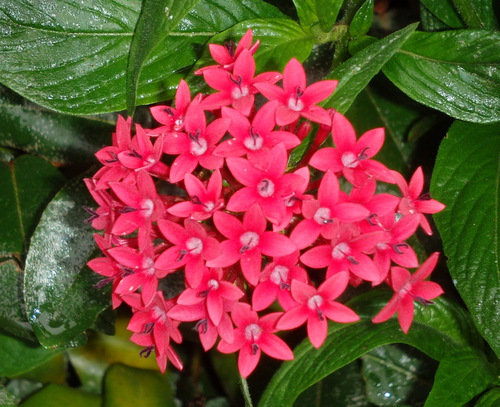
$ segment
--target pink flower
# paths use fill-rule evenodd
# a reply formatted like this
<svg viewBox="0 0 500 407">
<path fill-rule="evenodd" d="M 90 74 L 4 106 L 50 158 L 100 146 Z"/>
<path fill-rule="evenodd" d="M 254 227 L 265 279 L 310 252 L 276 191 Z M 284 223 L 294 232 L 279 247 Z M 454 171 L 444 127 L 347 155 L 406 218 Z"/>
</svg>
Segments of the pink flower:
<svg viewBox="0 0 500 407">
<path fill-rule="evenodd" d="M 186 113 L 184 132 L 180 132 L 170 133 L 165 136 L 164 147 L 164 152 L 168 154 L 178 155 L 172 164 L 170 172 L 170 182 L 174 183 L 184 179 L 185 175 L 194 171 L 198 164 L 204 168 L 213 170 L 222 167 L 223 163 L 223 158 L 214 156 L 213 153 L 216 143 L 224 136 L 230 121 L 229 119 L 216 119 L 207 126 L 205 114 L 198 101 L 193 101 L 189 106 Z"/>
<path fill-rule="evenodd" d="M 159 256 L 155 263 L 157 268 L 168 270 L 173 270 L 184 266 L 186 279 L 191 287 L 196 287 L 200 282 L 206 269 L 205 262 L 217 258 L 221 253 L 220 243 L 214 237 L 209 237 L 203 225 L 193 220 L 185 219 L 183 227 L 171 221 L 161 218 L 158 222 L 158 226 L 163 236 L 175 245 L 167 249 Z"/>
<path fill-rule="evenodd" d="M 361 187 L 372 177 L 378 180 L 391 183 L 394 183 L 392 172 L 379 162 L 371 159 L 375 155 L 378 153 L 384 142 L 384 129 L 380 128 L 372 129 L 365 133 L 356 142 L 356 135 L 354 129 L 348 120 L 343 115 L 336 113 L 333 118 L 332 125 L 332 137 L 336 148 L 327 147 L 319 150 L 312 156 L 309 164 L 314 167 L 322 171 L 330 170 L 334 172 L 342 172 L 346 179 L 356 187 Z"/>
<path fill-rule="evenodd" d="M 216 212 L 214 215 L 214 223 L 218 230 L 228 239 L 221 243 L 223 253 L 215 259 L 207 262 L 207 267 L 226 267 L 234 264 L 239 261 L 244 276 L 249 283 L 254 286 L 258 283 L 259 277 L 261 270 L 262 254 L 275 257 L 284 256 L 293 253 L 296 249 L 295 245 L 290 241 L 288 237 L 276 232 L 266 231 L 267 222 L 258 205 L 253 205 L 244 215 L 242 224 L 237 218 L 224 212 Z"/>
<path fill-rule="evenodd" d="M 432 235 L 432 230 L 427 220 L 423 214 L 427 213 L 432 214 L 439 212 L 445 208 L 445 205 L 431 198 L 429 194 L 427 193 L 422 194 L 424 183 L 423 172 L 421 167 L 418 167 L 411 179 L 408 185 L 402 176 L 402 175 L 394 171 L 393 174 L 397 184 L 399 187 L 403 196 L 399 205 L 399 212 L 404 215 L 410 214 L 419 216 L 420 221 L 420 225 L 428 235 Z"/>
<path fill-rule="evenodd" d="M 289 255 L 281 257 L 275 257 L 271 263 L 267 264 L 261 274 L 259 283 L 255 288 L 252 295 L 252 306 L 255 311 L 260 311 L 267 308 L 277 299 L 283 309 L 288 310 L 296 304 L 291 295 L 291 284 L 292 280 L 298 280 L 304 283 L 308 283 L 308 277 L 307 273 L 302 267 L 298 266 L 298 262 L 299 252 L 297 251 Z"/>
<path fill-rule="evenodd" d="M 178 86 L 175 98 L 175 109 L 169 106 L 159 105 L 151 107 L 150 110 L 152 115 L 157 121 L 164 125 L 152 130 L 147 130 L 147 132 L 150 136 L 164 134 L 170 132 L 176 132 L 183 131 L 186 112 L 188 107 L 191 102 L 191 96 L 189 87 L 185 81 L 182 78 Z"/>
<path fill-rule="evenodd" d="M 156 221 L 160 217 L 163 212 L 163 204 L 156 191 L 155 185 L 150 175 L 145 170 L 139 170 L 136 175 L 137 181 L 135 186 L 114 182 L 110 184 L 111 188 L 124 205 L 119 211 L 120 213 L 113 226 L 112 233 L 120 236 L 130 234 L 138 229 L 139 245 L 142 248 L 149 241 L 152 222 Z"/>
<path fill-rule="evenodd" d="M 293 360 L 293 353 L 284 341 L 274 334 L 277 330 L 275 327 L 277 321 L 280 317 L 282 313 L 271 313 L 259 318 L 256 312 L 251 309 L 250 305 L 243 303 L 237 303 L 232 310 L 231 315 L 236 327 L 234 335 L 234 341 L 229 343 L 222 339 L 217 348 L 221 353 L 232 353 L 239 350 L 238 364 L 238 368 L 242 377 L 245 378 L 251 374 L 257 365 L 261 355 L 261 351 L 276 359 L 283 360 Z"/>
<path fill-rule="evenodd" d="M 132 140 L 130 145 L 130 149 L 119 152 L 117 156 L 121 164 L 125 167 L 132 170 L 145 170 L 151 174 L 159 177 L 166 178 L 168 174 L 169 169 L 167 165 L 160 161 L 162 157 L 163 149 L 163 136 L 158 137 L 154 145 L 154 147 L 149 137 L 141 126 L 136 125 L 136 134 Z"/>
<path fill-rule="evenodd" d="M 318 191 L 318 200 L 308 200 L 303 202 L 302 211 L 305 219 L 300 222 L 294 229 L 291 234 L 291 239 L 300 250 L 310 245 L 318 238 L 320 234 L 327 239 L 333 238 L 336 231 L 337 231 L 339 222 L 356 222 L 362 220 L 367 217 L 370 213 L 366 208 L 361 205 L 353 203 L 345 203 L 339 202 L 340 198 L 340 189 L 338 179 L 332 172 L 328 171 L 321 181 Z"/>
<path fill-rule="evenodd" d="M 176 368 L 182 370 L 183 367 L 182 362 L 170 345 L 170 338 L 177 343 L 182 343 L 182 337 L 177 327 L 179 322 L 171 320 L 167 313 L 175 304 L 174 300 L 164 300 L 162 292 L 157 292 L 150 303 L 145 306 L 138 295 L 129 295 L 124 298 L 129 305 L 134 309 L 134 313 L 127 327 L 128 330 L 134 332 L 131 337 L 131 341 L 146 348 L 140 353 L 147 358 L 154 349 L 158 365 L 162 373 L 166 371 L 167 360 L 170 360 Z"/>
<path fill-rule="evenodd" d="M 335 90 L 338 81 L 332 80 L 326 80 L 317 82 L 307 87 L 305 72 L 300 62 L 296 59 L 292 58 L 285 67 L 283 77 L 283 89 L 275 85 L 267 83 L 259 83 L 254 85 L 264 96 L 270 100 L 277 100 L 279 105 L 276 111 L 276 121 L 278 125 L 283 126 L 297 121 L 301 116 L 317 123 L 329 125 L 331 121 L 329 114 L 322 108 L 315 105 L 329 96 Z"/>
<path fill-rule="evenodd" d="M 190 197 L 190 201 L 181 202 L 171 206 L 166 212 L 182 218 L 188 217 L 199 221 L 209 219 L 215 211 L 219 210 L 224 206 L 224 202 L 221 197 L 222 187 L 222 178 L 219 170 L 215 170 L 212 174 L 206 186 L 196 177 L 191 174 L 186 174 L 184 178 L 184 183 L 186 190 Z"/>
<path fill-rule="evenodd" d="M 357 234 L 354 228 L 349 224 L 343 224 L 336 235 L 329 244 L 315 246 L 302 255 L 300 259 L 305 265 L 317 269 L 327 267 L 327 278 L 337 273 L 349 270 L 357 277 L 366 281 L 381 281 L 381 272 L 366 253 L 371 253 L 386 232 L 380 231 L 362 234 Z"/>
<path fill-rule="evenodd" d="M 252 46 L 253 37 L 252 30 L 248 29 L 237 45 L 237 47 L 233 41 L 227 41 L 224 45 L 214 44 L 209 44 L 209 48 L 212 58 L 220 65 L 215 65 L 204 67 L 194 72 L 197 76 L 210 69 L 221 69 L 229 71 L 232 71 L 234 64 L 236 60 L 243 50 L 248 50 L 252 56 L 256 51 L 259 45 L 258 39 Z"/>
<path fill-rule="evenodd" d="M 214 154 L 226 157 L 236 157 L 247 155 L 250 160 L 264 154 L 268 157 L 271 149 L 279 143 L 283 143 L 287 150 L 295 147 L 300 144 L 299 138 L 295 135 L 286 131 L 273 131 L 275 124 L 274 118 L 277 105 L 277 102 L 269 102 L 259 109 L 250 124 L 249 119 L 237 111 L 229 108 L 222 108 L 222 117 L 231 119 L 228 131 L 234 138 L 223 142 L 215 149 Z"/>
<path fill-rule="evenodd" d="M 273 148 L 270 155 L 269 160 L 261 161 L 256 158 L 253 162 L 240 158 L 228 158 L 226 161 L 231 172 L 238 181 L 246 187 L 235 192 L 231 197 L 227 205 L 227 210 L 238 212 L 243 212 L 254 203 L 258 203 L 267 219 L 268 219 L 274 224 L 281 224 L 286 215 L 286 204 L 285 199 L 293 194 L 297 190 L 307 181 L 298 174 L 284 174 L 287 164 L 288 157 L 284 145 L 280 143 Z"/>
<path fill-rule="evenodd" d="M 203 75 L 207 84 L 214 89 L 219 91 L 204 98 L 201 103 L 203 108 L 207 110 L 212 110 L 220 108 L 224 106 L 231 106 L 243 115 L 248 116 L 254 107 L 255 94 L 259 92 L 255 87 L 260 84 L 273 84 L 282 78 L 280 72 L 266 72 L 255 77 L 255 62 L 249 50 L 243 50 L 235 61 L 232 72 L 216 69 L 203 70 Z"/>
<path fill-rule="evenodd" d="M 429 281 L 424 281 L 431 273 L 437 264 L 439 253 L 435 252 L 429 257 L 413 275 L 406 269 L 399 267 L 391 267 L 391 284 L 395 293 L 389 302 L 371 321 L 375 323 L 380 323 L 386 321 L 397 312 L 399 323 L 403 332 L 406 334 L 410 328 L 414 315 L 414 299 L 425 305 L 429 304 L 431 300 L 441 295 L 444 291 L 437 283 Z"/>
<path fill-rule="evenodd" d="M 317 289 L 312 286 L 297 280 L 293 280 L 291 286 L 291 292 L 294 299 L 298 304 L 293 308 L 287 311 L 280 319 L 277 324 L 277 329 L 282 330 L 297 328 L 307 321 L 307 330 L 310 341 L 314 347 L 319 348 L 323 343 L 327 334 L 327 319 L 343 323 L 356 322 L 359 318 L 356 313 L 346 306 L 334 300 L 342 294 L 348 285 L 350 275 L 346 272 L 340 272 L 325 280 Z"/>
</svg>

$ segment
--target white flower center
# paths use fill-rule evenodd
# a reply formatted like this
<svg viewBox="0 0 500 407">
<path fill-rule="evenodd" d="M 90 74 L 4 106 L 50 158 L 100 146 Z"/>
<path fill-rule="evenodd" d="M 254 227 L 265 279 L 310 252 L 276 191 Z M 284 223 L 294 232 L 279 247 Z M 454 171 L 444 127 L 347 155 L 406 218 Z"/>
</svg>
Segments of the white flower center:
<svg viewBox="0 0 500 407">
<path fill-rule="evenodd" d="M 257 324 L 253 323 L 248 325 L 245 329 L 245 337 L 247 340 L 256 341 L 258 340 L 261 334 L 262 330 L 260 326 Z"/>
<path fill-rule="evenodd" d="M 274 284 L 279 285 L 280 285 L 287 282 L 288 278 L 289 269 L 286 267 L 282 265 L 276 265 L 270 275 L 270 279 Z"/>
<path fill-rule="evenodd" d="M 144 199 L 141 203 L 141 205 L 140 205 L 145 217 L 149 217 L 152 215 L 154 208 L 154 202 L 150 199 Z"/>
<path fill-rule="evenodd" d="M 235 99 L 236 100 L 246 96 L 249 94 L 249 90 L 248 87 L 243 85 L 244 86 L 238 86 L 234 87 L 231 94 L 233 99 Z"/>
<path fill-rule="evenodd" d="M 247 231 L 240 236 L 240 242 L 242 246 L 240 249 L 241 254 L 256 247 L 259 243 L 260 238 L 258 234 L 254 232 L 248 231 Z"/>
<path fill-rule="evenodd" d="M 217 290 L 219 287 L 219 282 L 217 280 L 213 279 L 212 279 L 208 281 L 208 287 L 212 290 Z"/>
<path fill-rule="evenodd" d="M 191 254 L 198 255 L 202 252 L 203 248 L 203 243 L 201 239 L 194 237 L 190 237 L 186 242 L 186 247 L 187 249 Z"/>
<path fill-rule="evenodd" d="M 322 296 L 317 294 L 313 296 L 307 301 L 307 305 L 309 309 L 313 310 L 317 310 L 322 305 L 324 301 Z"/>
<path fill-rule="evenodd" d="M 259 195 L 265 198 L 270 197 L 274 194 L 275 190 L 275 186 L 273 182 L 268 179 L 264 179 L 259 182 L 259 183 L 257 187 Z"/>
<path fill-rule="evenodd" d="M 288 99 L 288 108 L 291 110 L 298 112 L 302 111 L 304 107 L 304 104 L 300 98 L 297 98 L 293 96 Z"/>
<path fill-rule="evenodd" d="M 205 138 L 198 137 L 195 139 L 191 139 L 190 151 L 193 155 L 198 156 L 202 155 L 203 154 L 207 151 L 208 147 L 208 144 Z"/>
<path fill-rule="evenodd" d="M 260 135 L 256 134 L 252 136 L 245 138 L 243 143 L 246 148 L 250 150 L 255 151 L 261 149 L 263 145 L 263 139 Z"/>
<path fill-rule="evenodd" d="M 333 220 L 331 217 L 331 210 L 328 208 L 324 207 L 320 207 L 316 212 L 313 217 L 316 222 L 321 225 L 328 224 L 333 222 Z"/>
<path fill-rule="evenodd" d="M 346 152 L 342 155 L 341 160 L 342 164 L 346 167 L 351 168 L 355 168 L 359 165 L 359 161 L 357 156 L 354 153 L 350 152 Z"/>
<path fill-rule="evenodd" d="M 332 251 L 332 257 L 335 259 L 341 259 L 346 257 L 350 252 L 350 248 L 348 244 L 344 242 L 342 242 L 335 246 Z"/>
</svg>

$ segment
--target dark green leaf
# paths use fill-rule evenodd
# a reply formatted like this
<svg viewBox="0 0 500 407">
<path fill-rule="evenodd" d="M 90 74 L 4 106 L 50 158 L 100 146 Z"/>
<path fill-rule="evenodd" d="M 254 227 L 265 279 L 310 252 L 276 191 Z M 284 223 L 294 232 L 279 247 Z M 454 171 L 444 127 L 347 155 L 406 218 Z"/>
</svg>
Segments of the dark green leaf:
<svg viewBox="0 0 500 407">
<path fill-rule="evenodd" d="M 41 108 L 35 104 L 31 104 L 20 98 L 9 98 L 0 89 L 0 121 L 3 125 L 0 129 L 0 145 L 10 147 L 41 156 L 52 162 L 59 163 L 74 163 L 89 162 L 95 159 L 94 154 L 101 146 L 110 142 L 113 125 L 100 118 L 82 118 L 57 114 Z"/>
<path fill-rule="evenodd" d="M 49 8 L 45 2 L 33 2 L 29 0 L 5 0 L 0 5 L 0 82 L 32 101 L 54 110 L 74 114 L 90 114 L 119 111 L 125 109 L 125 76 L 128 54 L 133 33 L 139 14 L 141 2 L 133 0 L 61 0 L 51 2 Z M 162 45 L 155 48 L 143 64 L 137 90 L 137 102 L 144 104 L 162 101 L 172 97 L 183 72 L 189 70 L 199 56 L 202 46 L 214 35 L 244 20 L 260 17 L 282 17 L 283 15 L 272 6 L 260 0 L 202 0 L 179 24 L 164 41 Z"/>
<path fill-rule="evenodd" d="M 473 1 L 465 0 L 452 0 L 455 7 L 466 24 L 468 28 L 475 29 L 488 29 L 492 30 L 498 28 L 498 24 L 493 9 L 493 4 L 492 0 L 477 0 Z"/>
<path fill-rule="evenodd" d="M 434 359 L 441 360 L 451 349 L 460 348 L 467 344 L 468 330 L 472 328 L 466 313 L 455 305 L 440 298 L 432 307 L 418 307 L 412 327 L 406 336 L 400 329 L 398 322 L 393 318 L 382 324 L 372 324 L 369 319 L 384 306 L 388 297 L 377 295 L 381 293 L 372 292 L 365 296 L 356 298 L 350 305 L 363 317 L 361 322 L 350 324 L 332 324 L 325 342 L 320 349 L 314 348 L 307 339 L 294 350 L 295 360 L 284 363 L 273 378 L 259 403 L 260 407 L 274 406 L 277 399 L 284 405 L 291 405 L 300 393 L 324 377 L 377 347 L 391 343 L 404 343 L 415 347 Z"/>
<path fill-rule="evenodd" d="M 406 403 L 412 405 L 422 405 L 430 391 L 437 363 L 424 355 L 409 347 L 400 345 L 385 345 L 377 348 L 362 356 L 363 370 L 363 375 L 366 381 L 366 392 L 370 401 L 378 406 L 391 406 Z"/>
<path fill-rule="evenodd" d="M 133 116 L 136 100 L 137 86 L 141 69 L 152 49 L 159 44 L 163 45 L 164 40 L 186 15 L 200 0 L 151 0 L 143 2 L 141 12 L 138 19 L 131 42 L 127 68 L 126 79 L 127 110 L 129 115 Z"/>
<path fill-rule="evenodd" d="M 372 23 L 373 17 L 374 4 L 374 0 L 366 0 L 356 13 L 349 27 L 349 32 L 351 36 L 356 37 L 366 34 L 370 28 Z"/>
<path fill-rule="evenodd" d="M 56 356 L 62 350 L 49 350 L 37 345 L 0 333 L 0 377 L 6 377 L 18 375 L 26 372 L 40 365 Z"/>
<path fill-rule="evenodd" d="M 339 80 L 338 86 L 332 96 L 324 102 L 324 107 L 333 107 L 341 113 L 345 113 L 353 102 L 355 98 L 366 86 L 373 77 L 379 72 L 382 67 L 394 54 L 410 36 L 417 26 L 415 23 L 407 27 L 392 34 L 363 49 L 328 75 L 326 79 L 335 79 Z"/>
<path fill-rule="evenodd" d="M 345 0 L 315 0 L 315 4 L 316 14 L 318 16 L 319 22 L 321 27 L 324 32 L 329 32 L 333 27 L 335 25 L 338 14 Z"/>
<path fill-rule="evenodd" d="M 476 402 L 475 407 L 495 407 L 499 405 L 500 401 L 500 388 L 497 387 L 489 391 L 481 397 L 477 403 Z"/>
<path fill-rule="evenodd" d="M 420 26 L 423 31 L 431 32 L 448 30 L 450 27 L 444 23 L 433 14 L 421 3 L 420 6 L 420 20 L 421 24 Z"/>
<path fill-rule="evenodd" d="M 448 206 L 446 209 L 434 217 L 443 241 L 444 252 L 448 258 L 448 266 L 452 278 L 460 294 L 467 306 L 479 330 L 496 353 L 500 356 L 500 315 L 497 308 L 500 303 L 500 240 L 499 236 L 500 224 L 500 163 L 499 159 L 500 143 L 500 124 L 480 125 L 470 124 L 456 121 L 451 127 L 439 150 L 431 184 L 431 195 Z"/>
<path fill-rule="evenodd" d="M 47 206 L 32 238 L 26 261 L 25 276 L 25 291 L 26 311 L 36 335 L 41 344 L 46 347 L 73 346 L 86 339 L 81 334 L 94 323 L 97 317 L 109 304 L 109 294 L 107 290 L 93 288 L 99 279 L 97 274 L 91 271 L 85 264 L 95 253 L 95 247 L 92 228 L 83 222 L 87 215 L 81 206 L 85 205 L 92 206 L 92 201 L 82 180 L 78 177 L 66 185 Z"/>
<path fill-rule="evenodd" d="M 436 18 L 451 28 L 464 28 L 464 25 L 459 15 L 454 7 L 452 0 L 422 0 L 421 2 L 424 7 Z"/>
<path fill-rule="evenodd" d="M 310 29 L 310 27 L 317 23 L 318 23 L 318 17 L 316 13 L 315 0 L 293 0 L 297 13 L 301 27 L 306 31 Z"/>
<path fill-rule="evenodd" d="M 100 407 L 102 402 L 99 396 L 90 394 L 64 386 L 56 384 L 50 384 L 33 395 L 20 405 L 23 407 L 61 407 L 70 403 L 71 407 Z"/>
<path fill-rule="evenodd" d="M 299 407 L 303 406 L 328 407 L 335 405 L 335 407 L 366 407 L 368 403 L 365 392 L 365 383 L 359 367 L 358 363 L 355 361 L 334 372 L 314 385 L 305 390 L 295 401 L 294 406 Z"/>
<path fill-rule="evenodd" d="M 115 364 L 110 367 L 106 374 L 104 384 L 104 407 L 155 407 L 159 406 L 166 407 L 172 407 L 176 406 L 172 393 L 171 387 L 166 375 L 162 375 L 158 372 L 139 369 L 119 364 Z"/>
<path fill-rule="evenodd" d="M 441 111 L 455 118 L 467 121 L 488 123 L 500 120 L 500 48 L 496 46 L 500 40 L 500 32 L 480 30 L 458 30 L 433 33 L 415 32 L 390 61 L 383 68 L 383 73 L 406 94 L 420 103 Z"/>
<path fill-rule="evenodd" d="M 0 197 L 0 228 L 2 232 L 0 236 L 0 255 L 21 254 L 26 247 L 28 242 L 45 205 L 65 181 L 63 175 L 54 167 L 50 163 L 39 157 L 25 155 L 19 157 L 13 162 L 8 164 L 0 163 L 0 189 L 2 193 Z"/>
<path fill-rule="evenodd" d="M 496 375 L 493 366 L 486 361 L 484 354 L 471 350 L 459 349 L 448 354 L 441 362 L 436 373 L 433 388 L 425 404 L 425 407 L 460 407 L 464 405 L 468 402 L 475 396 L 479 394 L 494 380 Z"/>
<path fill-rule="evenodd" d="M 35 337 L 24 311 L 23 284 L 23 273 L 16 261 L 12 260 L 8 260 L 0 263 L 0 325 L 1 329 L 20 338 L 35 341 Z"/>
</svg>

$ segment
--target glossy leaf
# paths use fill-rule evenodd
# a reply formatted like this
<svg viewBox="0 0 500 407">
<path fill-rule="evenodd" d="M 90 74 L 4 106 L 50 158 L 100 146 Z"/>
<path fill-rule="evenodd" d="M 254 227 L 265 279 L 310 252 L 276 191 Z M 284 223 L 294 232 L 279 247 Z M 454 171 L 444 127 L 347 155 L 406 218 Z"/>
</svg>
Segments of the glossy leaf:
<svg viewBox="0 0 500 407">
<path fill-rule="evenodd" d="M 151 0 L 142 3 L 142 7 L 131 42 L 127 68 L 126 81 L 127 110 L 129 115 L 132 116 L 135 109 L 137 86 L 141 69 L 151 51 L 155 46 L 159 45 L 163 46 L 163 42 L 170 33 L 186 15 L 200 0 Z"/>
<path fill-rule="evenodd" d="M 176 405 L 173 397 L 171 388 L 166 375 L 163 375 L 157 372 L 139 369 L 119 364 L 115 364 L 110 367 L 106 374 L 104 382 L 104 400 L 103 407 L 133 407 L 137 406 L 148 407 L 155 407 L 159 406 L 168 407 L 173 407 Z"/>
<path fill-rule="evenodd" d="M 323 104 L 326 107 L 333 107 L 341 113 L 345 113 L 353 102 L 355 98 L 366 86 L 369 82 L 404 43 L 410 36 L 417 26 L 416 24 L 412 24 L 368 46 L 360 51 L 328 75 L 326 79 L 337 79 L 339 82 L 335 91 L 332 96 L 325 100 Z"/>
<path fill-rule="evenodd" d="M 366 381 L 366 392 L 370 401 L 378 406 L 390 406 L 402 404 L 421 405 L 425 400 L 430 391 L 437 364 L 422 354 L 407 346 L 395 345 L 385 345 L 377 348 L 369 352 L 362 357 L 363 375 Z"/>
<path fill-rule="evenodd" d="M 314 385 L 305 390 L 297 399 L 294 404 L 295 407 L 306 406 L 329 407 L 333 405 L 337 407 L 366 407 L 368 403 L 365 391 L 365 382 L 362 374 L 357 362 L 355 361 L 332 373 Z"/>
<path fill-rule="evenodd" d="M 87 261 L 96 255 L 92 228 L 84 222 L 88 214 L 81 207 L 93 205 L 82 179 L 78 178 L 68 183 L 56 196 L 46 208 L 32 238 L 26 261 L 25 274 L 25 290 L 26 312 L 37 337 L 41 344 L 46 347 L 75 346 L 85 340 L 83 332 L 93 324 L 98 316 L 109 304 L 109 290 L 93 288 L 100 278 L 86 266 Z"/>
<path fill-rule="evenodd" d="M 460 28 L 464 28 L 464 24 L 456 10 L 453 4 L 453 0 L 421 0 L 421 4 L 436 18 L 438 19 L 449 27 L 457 29 Z"/>
<path fill-rule="evenodd" d="M 0 197 L 0 243 L 0 255 L 21 254 L 26 247 L 33 231 L 44 207 L 64 182 L 65 179 L 61 172 L 45 160 L 39 157 L 25 155 L 18 157 L 12 164 L 0 163 L 0 189 L 2 193 Z"/>
<path fill-rule="evenodd" d="M 316 13 L 315 0 L 293 0 L 299 20 L 301 27 L 307 30 L 313 25 L 318 23 L 318 17 Z"/>
<path fill-rule="evenodd" d="M 349 34 L 354 37 L 356 37 L 367 33 L 370 28 L 373 19 L 374 5 L 374 0 L 366 0 L 361 6 L 354 16 L 354 17 L 349 27 Z"/>
<path fill-rule="evenodd" d="M 318 16 L 319 22 L 321 27 L 324 32 L 329 32 L 333 27 L 335 25 L 338 14 L 345 0 L 315 0 L 316 15 Z"/>
<path fill-rule="evenodd" d="M 433 33 L 415 32 L 383 69 L 384 74 L 406 94 L 420 103 L 441 111 L 455 118 L 467 121 L 487 123 L 500 120 L 500 50 L 496 45 L 500 40 L 500 32 L 481 30 L 458 30 Z"/>
<path fill-rule="evenodd" d="M 260 407 L 273 406 L 277 399 L 285 405 L 291 405 L 301 392 L 324 377 L 351 362 L 374 348 L 391 343 L 404 343 L 415 347 L 434 359 L 441 360 L 450 350 L 467 345 L 467 338 L 471 325 L 465 313 L 455 305 L 440 298 L 432 307 L 425 308 L 418 306 L 413 324 L 407 336 L 402 332 L 397 321 L 393 318 L 383 324 L 372 324 L 370 320 L 364 319 L 360 322 L 351 324 L 334 324 L 330 326 L 329 333 L 325 342 L 320 349 L 314 348 L 307 339 L 294 350 L 295 359 L 289 362 L 285 362 L 272 379 L 259 404 Z M 362 298 L 357 297 L 351 305 L 362 317 L 373 316 L 386 303 L 378 293 L 372 292 Z"/>
<path fill-rule="evenodd" d="M 15 338 L 11 336 L 0 333 L 0 377 L 9 377 L 18 375 L 25 373 L 51 359 L 62 351 L 60 350 L 50 350 L 46 349 L 41 346 L 26 342 L 20 339 Z"/>
<path fill-rule="evenodd" d="M 464 405 L 474 397 L 482 392 L 496 377 L 496 372 L 492 365 L 487 362 L 484 355 L 473 350 L 460 349 L 452 352 L 445 357 L 441 362 L 436 373 L 435 380 L 435 384 L 425 404 L 425 407 L 439 407 L 443 406 L 452 407 L 460 407 Z"/>
<path fill-rule="evenodd" d="M 133 33 L 138 19 L 141 3 L 134 0 L 59 0 L 51 2 L 51 7 L 46 7 L 46 3 L 26 0 L 6 0 L 0 4 L 0 51 L 2 55 L 0 62 L 0 82 L 32 101 L 56 111 L 74 114 L 90 114 L 119 111 L 125 109 L 125 75 L 129 50 Z M 179 80 L 198 58 L 202 46 L 215 34 L 228 28 L 241 21 L 258 17 L 279 17 L 283 16 L 275 8 L 259 0 L 247 0 L 243 2 L 234 0 L 203 0 L 180 23 L 163 42 L 162 46 L 154 49 L 143 65 L 137 89 L 137 103 L 145 104 L 167 100 L 173 96 Z"/>
<path fill-rule="evenodd" d="M 15 260 L 7 260 L 0 263 L 0 329 L 18 337 L 35 342 L 35 337 L 26 316 L 24 312 L 24 300 L 22 295 L 23 279 L 23 273 L 18 264 Z"/>
<path fill-rule="evenodd" d="M 467 0 L 452 0 L 455 7 L 468 28 L 475 29 L 498 29 L 498 23 L 495 16 L 493 8 L 493 2 L 490 0 L 477 0 L 472 2 Z"/>
<path fill-rule="evenodd" d="M 93 118 L 89 117 L 83 118 L 59 114 L 43 109 L 36 105 L 29 103 L 22 98 L 0 92 L 0 121 L 2 125 L 0 129 L 0 145 L 17 149 L 29 153 L 41 156 L 52 162 L 60 164 L 73 163 L 91 162 L 95 159 L 94 155 L 102 146 L 110 143 L 113 124 L 101 118 Z"/>
<path fill-rule="evenodd" d="M 83 392 L 79 390 L 70 388 L 66 386 L 55 384 L 50 384 L 34 394 L 21 404 L 22 407 L 59 407 L 65 405 L 70 401 L 72 407 L 100 407 L 102 402 L 99 396 Z"/>
<path fill-rule="evenodd" d="M 444 252 L 448 259 L 448 267 L 454 283 L 471 314 L 479 330 L 496 353 L 500 356 L 500 332 L 497 328 L 500 323 L 498 308 L 500 301 L 500 239 L 498 231 L 500 230 L 500 205 L 499 201 L 500 169 L 499 155 L 500 147 L 500 124 L 480 125 L 470 124 L 456 121 L 451 127 L 439 150 L 431 184 L 431 194 L 448 207 L 442 212 L 435 215 L 435 220 L 443 241 Z"/>
</svg>

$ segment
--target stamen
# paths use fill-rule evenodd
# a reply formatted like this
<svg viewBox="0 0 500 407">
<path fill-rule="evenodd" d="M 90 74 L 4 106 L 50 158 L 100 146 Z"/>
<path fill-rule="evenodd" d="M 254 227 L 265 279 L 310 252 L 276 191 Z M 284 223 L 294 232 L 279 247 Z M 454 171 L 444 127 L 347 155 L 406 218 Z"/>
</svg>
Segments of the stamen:
<svg viewBox="0 0 500 407">
<path fill-rule="evenodd" d="M 104 160 L 105 163 L 109 164 L 114 163 L 119 161 L 119 160 L 115 153 L 113 152 L 109 152 L 110 156 L 111 154 L 112 159 L 110 160 Z"/>
<path fill-rule="evenodd" d="M 83 221 L 84 224 L 88 224 L 93 222 L 93 220 L 97 219 L 100 215 L 95 211 L 88 207 L 84 205 L 83 204 L 82 208 L 91 215 L 91 216 Z"/>
<path fill-rule="evenodd" d="M 431 200 L 431 197 L 429 192 L 427 192 L 422 194 L 415 200 L 424 201 Z"/>
<path fill-rule="evenodd" d="M 143 333 L 147 334 L 151 333 L 154 327 L 155 323 L 151 322 L 149 322 L 145 324 L 145 327 Z"/>
<path fill-rule="evenodd" d="M 194 329 L 200 334 L 204 334 L 207 332 L 208 328 L 208 321 L 207 319 L 203 319 L 199 321 L 196 324 Z"/>
<path fill-rule="evenodd" d="M 224 43 L 224 47 L 225 47 L 230 56 L 234 58 L 235 54 L 235 49 L 236 47 L 234 42 L 233 41 L 229 41 Z"/>
<path fill-rule="evenodd" d="M 377 217 L 378 215 L 375 213 L 371 213 L 366 219 L 369 224 L 373 226 L 379 225 L 379 223 Z"/>
<path fill-rule="evenodd" d="M 137 211 L 137 209 L 129 206 L 125 206 L 124 208 L 119 209 L 119 213 L 124 214 Z"/>
<path fill-rule="evenodd" d="M 348 261 L 352 264 L 357 265 L 359 265 L 359 262 L 354 258 L 356 257 L 351 256 L 347 256 Z"/>
<path fill-rule="evenodd" d="M 394 244 L 393 247 L 394 251 L 398 254 L 404 254 L 404 252 L 399 248 L 409 248 L 409 245 L 405 243 L 397 243 L 399 244 Z"/>
<path fill-rule="evenodd" d="M 151 354 L 155 347 L 153 346 L 155 345 L 151 345 L 147 347 L 146 347 L 140 351 L 139 356 L 140 354 L 140 357 L 148 358 Z"/>
<path fill-rule="evenodd" d="M 180 249 L 182 250 L 179 250 L 179 255 L 177 259 L 175 260 L 178 262 L 182 261 L 187 254 L 189 254 L 190 253 L 186 250 L 184 249 Z"/>
<path fill-rule="evenodd" d="M 143 158 L 143 156 L 134 149 L 132 149 L 130 153 L 127 154 L 130 156 L 132 156 L 138 158 L 142 160 Z"/>
<path fill-rule="evenodd" d="M 251 347 L 252 349 L 252 355 L 256 355 L 258 353 L 259 349 L 260 349 L 258 344 L 256 343 L 252 343 Z"/>
</svg>

